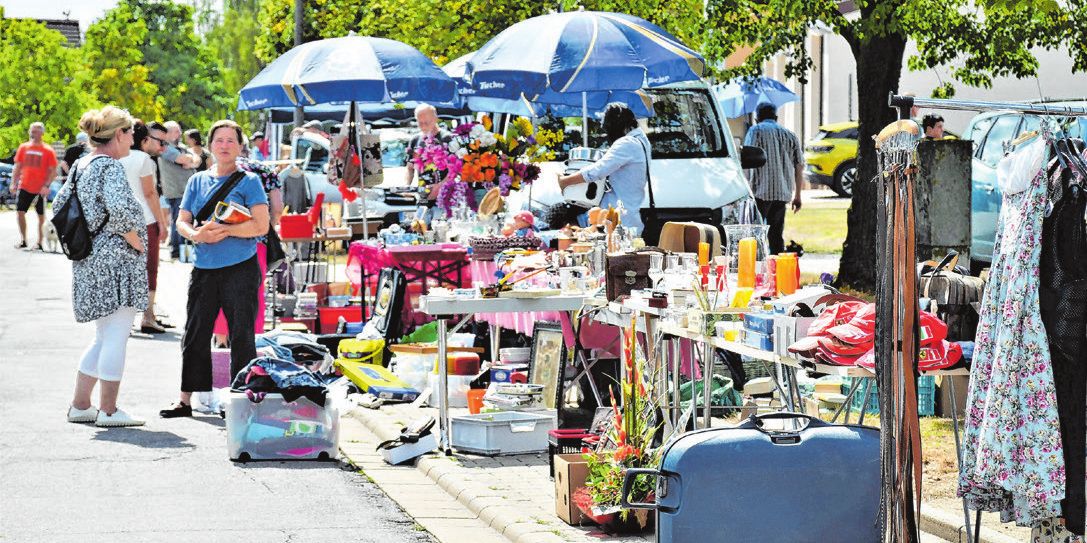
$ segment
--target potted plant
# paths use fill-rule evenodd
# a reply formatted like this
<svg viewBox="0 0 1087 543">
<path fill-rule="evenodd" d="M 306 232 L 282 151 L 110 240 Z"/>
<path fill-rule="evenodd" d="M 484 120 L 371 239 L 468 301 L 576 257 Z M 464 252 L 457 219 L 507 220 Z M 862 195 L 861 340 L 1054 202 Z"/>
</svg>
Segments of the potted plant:
<svg viewBox="0 0 1087 543">
<path fill-rule="evenodd" d="M 653 423 L 657 405 L 654 392 L 655 379 L 648 373 L 644 357 L 639 356 L 633 324 L 624 331 L 624 357 L 623 378 L 620 387 L 621 406 L 616 401 L 612 391 L 613 412 L 611 424 L 601 439 L 602 449 L 595 452 L 584 450 L 584 457 L 588 464 L 589 474 L 586 486 L 575 493 L 574 499 L 583 512 L 609 532 L 641 531 L 651 526 L 654 519 L 650 511 L 624 509 L 619 505 L 625 472 L 631 468 L 656 468 L 660 461 L 660 450 L 652 447 L 659 425 Z M 650 501 L 655 491 L 655 480 L 643 477 L 637 480 L 628 499 L 634 502 Z"/>
</svg>

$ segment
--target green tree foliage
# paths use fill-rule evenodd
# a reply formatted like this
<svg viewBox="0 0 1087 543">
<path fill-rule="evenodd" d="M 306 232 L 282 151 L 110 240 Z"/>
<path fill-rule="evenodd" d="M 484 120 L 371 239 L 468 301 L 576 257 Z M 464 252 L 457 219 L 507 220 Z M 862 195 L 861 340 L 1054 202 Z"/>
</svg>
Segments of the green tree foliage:
<svg viewBox="0 0 1087 543">
<path fill-rule="evenodd" d="M 44 24 L 32 20 L 3 18 L 0 10 L 0 88 L 5 89 L 0 95 L 0 155 L 7 156 L 21 143 L 26 141 L 30 124 L 39 120 L 46 125 L 45 141 L 71 141 L 78 130 L 78 121 L 84 111 L 96 105 L 92 96 L 80 84 L 72 84 L 81 67 L 80 52 L 65 46 L 66 40 L 59 32 L 48 30 Z"/>
<path fill-rule="evenodd" d="M 786 75 L 805 81 L 814 63 L 804 45 L 812 25 L 819 24 L 842 36 L 849 44 L 856 60 L 859 102 L 859 132 L 858 171 L 860 179 L 870 179 L 876 174 L 876 157 L 872 136 L 895 119 L 895 112 L 886 106 L 888 93 L 898 90 L 907 39 L 916 40 L 920 54 L 908 60 L 911 70 L 953 64 L 955 77 L 964 84 L 990 88 L 993 76 L 1033 77 L 1038 63 L 1029 50 L 1036 47 L 1051 49 L 1065 43 L 1072 49 L 1076 71 L 1087 69 L 1087 22 L 1087 6 L 1070 0 L 1025 1 L 1021 0 L 985 0 L 980 4 L 966 0 L 856 0 L 860 17 L 845 17 L 834 0 L 708 0 L 706 8 L 708 31 L 704 50 L 711 61 L 721 61 L 743 47 L 753 48 L 744 66 L 722 72 L 723 77 L 759 74 L 764 63 L 778 53 L 787 57 Z M 876 280 L 876 186 L 864 181 L 853 186 L 853 204 L 849 211 L 847 236 L 843 249 L 839 282 L 872 291 Z M 955 89 L 947 84 L 935 94 L 951 96 Z"/>
<path fill-rule="evenodd" d="M 85 62 L 84 75 L 90 79 L 91 87 L 98 101 L 104 104 L 112 104 L 125 108 L 134 116 L 148 121 L 161 119 L 162 108 L 158 87 L 149 81 L 151 71 L 143 62 L 143 54 L 139 48 L 146 38 L 147 28 L 143 21 L 134 19 L 128 5 L 122 4 L 88 27 L 82 49 Z"/>
<path fill-rule="evenodd" d="M 588 10 L 625 12 L 644 18 L 667 30 L 695 49 L 700 45 L 703 28 L 702 2 L 693 0 L 679 0 L 675 2 L 662 2 L 654 0 L 633 0 L 626 2 L 603 0 L 549 2 L 506 0 L 477 1 L 463 0 L 307 0 L 303 28 L 303 41 L 345 36 L 352 30 L 358 34 L 395 39 L 414 46 L 441 65 L 462 55 L 476 50 L 504 29 L 520 21 L 558 9 L 560 2 L 564 10 L 573 10 L 581 6 Z M 265 63 L 270 62 L 294 46 L 294 0 L 262 0 L 260 16 L 261 35 L 258 39 L 257 56 Z"/>
<path fill-rule="evenodd" d="M 185 128 L 207 129 L 214 121 L 228 116 L 234 109 L 237 99 L 226 91 L 220 64 L 209 48 L 196 34 L 193 7 L 171 0 L 122 0 L 117 9 L 124 7 L 131 12 L 130 23 L 143 22 L 147 29 L 147 35 L 140 45 L 145 64 L 150 70 L 149 81 L 157 86 L 162 100 L 162 117 L 167 120 L 176 120 Z"/>
<path fill-rule="evenodd" d="M 222 18 L 215 18 L 207 23 L 206 41 L 211 52 L 222 64 L 222 81 L 224 89 L 231 100 L 236 101 L 237 92 L 261 71 L 263 65 L 256 55 L 257 39 L 260 33 L 258 18 L 260 7 L 260 0 L 224 0 Z M 259 112 L 235 112 L 231 116 L 250 132 L 263 128 Z"/>
</svg>

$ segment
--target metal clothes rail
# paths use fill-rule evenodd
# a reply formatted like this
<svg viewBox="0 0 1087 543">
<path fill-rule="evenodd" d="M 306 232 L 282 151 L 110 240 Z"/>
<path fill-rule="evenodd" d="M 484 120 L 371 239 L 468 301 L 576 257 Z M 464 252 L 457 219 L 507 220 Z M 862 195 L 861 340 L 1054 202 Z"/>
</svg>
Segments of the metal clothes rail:
<svg viewBox="0 0 1087 543">
<path fill-rule="evenodd" d="M 912 107 L 924 107 L 936 109 L 982 111 L 1003 111 L 1042 115 L 1068 116 L 1083 117 L 1087 116 L 1087 107 L 1059 105 L 1050 105 L 1043 102 L 1031 103 L 972 101 L 926 98 L 898 95 L 891 93 L 888 102 L 889 106 L 899 109 L 899 119 L 909 119 Z"/>
</svg>

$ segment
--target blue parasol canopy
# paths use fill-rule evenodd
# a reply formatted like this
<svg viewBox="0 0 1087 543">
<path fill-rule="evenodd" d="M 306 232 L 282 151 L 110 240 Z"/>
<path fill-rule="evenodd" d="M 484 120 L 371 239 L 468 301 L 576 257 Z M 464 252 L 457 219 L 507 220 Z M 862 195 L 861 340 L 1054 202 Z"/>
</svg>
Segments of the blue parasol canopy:
<svg viewBox="0 0 1087 543">
<path fill-rule="evenodd" d="M 590 91 L 634 90 L 681 81 L 698 79 L 704 74 L 705 64 L 703 57 L 660 28 L 640 18 L 620 13 L 577 11 L 539 16 L 515 24 L 499 34 L 482 47 L 466 62 L 467 76 L 478 95 L 511 98 L 517 98 L 522 94 L 531 99 L 546 92 L 575 93 Z"/>
<path fill-rule="evenodd" d="M 773 104 L 775 108 L 801 99 L 782 83 L 769 77 L 760 76 L 751 81 L 741 78 L 736 78 L 727 83 L 715 85 L 712 89 L 726 117 L 731 118 L 736 118 L 755 111 L 758 105 L 765 103 Z"/>
<path fill-rule="evenodd" d="M 310 106 L 323 103 L 352 101 L 381 103 L 413 100 L 429 102 L 452 102 L 456 85 L 433 61 L 411 46 L 395 40 L 362 36 L 349 36 L 311 42 L 295 47 L 268 65 L 239 92 L 239 110 L 248 110 L 281 107 Z"/>
</svg>

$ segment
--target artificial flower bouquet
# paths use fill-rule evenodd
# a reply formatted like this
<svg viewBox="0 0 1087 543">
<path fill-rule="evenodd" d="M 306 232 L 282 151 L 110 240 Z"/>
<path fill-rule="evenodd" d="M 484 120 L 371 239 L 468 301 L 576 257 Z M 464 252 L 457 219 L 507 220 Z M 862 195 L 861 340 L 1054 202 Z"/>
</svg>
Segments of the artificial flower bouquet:
<svg viewBox="0 0 1087 543">
<path fill-rule="evenodd" d="M 414 159 L 416 168 L 420 171 L 434 170 L 445 173 L 436 197 L 440 206 L 450 215 L 453 208 L 463 205 L 476 209 L 475 191 L 499 187 L 502 195 L 507 196 L 511 190 L 517 190 L 539 178 L 540 169 L 537 163 L 555 158 L 554 152 L 548 147 L 561 140 L 563 134 L 543 129 L 535 130 L 530 119 L 521 117 L 511 122 L 505 134 L 491 133 L 492 121 L 484 115 L 480 121 L 461 125 L 454 129 L 452 139 L 447 145 L 432 138 L 427 140 Z"/>
</svg>

